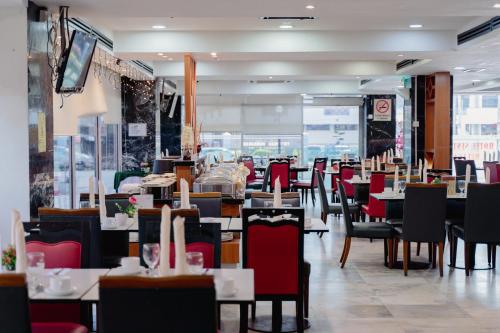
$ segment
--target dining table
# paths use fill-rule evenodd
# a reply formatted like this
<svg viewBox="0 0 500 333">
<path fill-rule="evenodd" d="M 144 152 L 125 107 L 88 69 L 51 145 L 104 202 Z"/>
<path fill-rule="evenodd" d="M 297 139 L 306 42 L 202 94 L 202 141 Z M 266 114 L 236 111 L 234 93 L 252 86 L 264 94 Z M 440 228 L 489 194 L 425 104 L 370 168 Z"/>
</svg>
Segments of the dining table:
<svg viewBox="0 0 500 333">
<path fill-rule="evenodd" d="M 35 276 L 38 282 L 40 280 L 42 285 L 47 286 L 51 275 L 66 276 L 70 276 L 74 292 L 68 295 L 55 295 L 48 293 L 46 289 L 30 288 L 29 297 L 31 303 L 81 303 L 86 310 L 83 321 L 89 328 L 92 322 L 91 310 L 93 304 L 99 304 L 99 277 L 104 276 L 121 275 L 119 269 L 46 269 L 41 272 L 28 272 L 28 281 L 32 280 Z M 202 275 L 213 275 L 216 287 L 216 300 L 219 305 L 228 304 L 235 304 L 240 306 L 240 332 L 247 332 L 248 328 L 248 306 L 253 303 L 255 299 L 254 284 L 254 273 L 253 269 L 231 269 L 223 268 L 221 269 L 207 269 L 203 271 Z M 221 282 L 225 280 L 233 280 L 235 284 L 235 291 L 233 295 L 223 295 L 220 291 Z M 137 276 L 147 276 L 145 269 Z"/>
<path fill-rule="evenodd" d="M 290 166 L 290 172 L 306 172 L 310 170 L 310 168 L 309 166 L 291 165 Z M 268 166 L 269 165 L 260 165 L 254 167 L 254 170 L 258 172 L 263 173 L 265 172 Z"/>
</svg>

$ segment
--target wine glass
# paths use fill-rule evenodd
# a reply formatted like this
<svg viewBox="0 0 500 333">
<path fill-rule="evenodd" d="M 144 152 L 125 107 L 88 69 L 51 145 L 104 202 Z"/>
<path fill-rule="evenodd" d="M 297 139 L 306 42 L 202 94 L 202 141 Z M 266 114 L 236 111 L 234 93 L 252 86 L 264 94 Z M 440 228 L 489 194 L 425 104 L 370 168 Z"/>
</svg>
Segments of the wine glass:
<svg viewBox="0 0 500 333">
<path fill-rule="evenodd" d="M 204 264 L 203 253 L 201 252 L 187 252 L 186 254 L 186 258 L 187 264 L 191 273 L 194 274 L 201 274 L 203 271 Z"/>
<path fill-rule="evenodd" d="M 143 245 L 143 258 L 145 262 L 148 266 L 149 267 L 148 271 L 148 275 L 151 275 L 158 264 L 160 259 L 160 245 L 157 243 L 147 243 Z"/>
<path fill-rule="evenodd" d="M 43 286 L 42 282 L 40 278 L 42 275 L 45 268 L 45 254 L 42 252 L 28 252 L 26 255 L 27 261 L 28 279 L 28 283 L 30 290 L 36 291 L 43 290 Z"/>
<path fill-rule="evenodd" d="M 465 190 L 465 180 L 458 180 L 457 184 L 458 186 L 459 193 L 466 193 L 464 192 Z"/>
<path fill-rule="evenodd" d="M 406 181 L 399 181 L 399 185 L 400 193 L 405 193 L 406 185 Z"/>
</svg>

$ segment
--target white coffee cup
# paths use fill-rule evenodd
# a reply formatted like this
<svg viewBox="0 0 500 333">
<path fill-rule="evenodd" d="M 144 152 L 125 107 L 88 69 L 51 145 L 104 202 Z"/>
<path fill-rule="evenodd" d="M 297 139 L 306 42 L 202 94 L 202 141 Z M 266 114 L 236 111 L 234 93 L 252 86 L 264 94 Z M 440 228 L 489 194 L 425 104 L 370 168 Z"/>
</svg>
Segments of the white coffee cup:
<svg viewBox="0 0 500 333">
<path fill-rule="evenodd" d="M 51 276 L 49 280 L 49 287 L 51 290 L 63 292 L 69 291 L 71 288 L 71 278 L 68 276 Z"/>
<path fill-rule="evenodd" d="M 139 270 L 140 266 L 140 258 L 138 257 L 123 257 L 121 260 L 121 266 L 123 269 L 124 270 L 128 272 L 135 272 Z"/>
<path fill-rule="evenodd" d="M 115 216 L 115 221 L 117 225 L 122 226 L 126 225 L 128 219 L 128 215 L 123 213 L 116 213 Z"/>
<path fill-rule="evenodd" d="M 222 280 L 221 283 L 220 291 L 223 296 L 229 296 L 234 294 L 235 292 L 235 282 L 233 278 L 229 278 Z"/>
</svg>

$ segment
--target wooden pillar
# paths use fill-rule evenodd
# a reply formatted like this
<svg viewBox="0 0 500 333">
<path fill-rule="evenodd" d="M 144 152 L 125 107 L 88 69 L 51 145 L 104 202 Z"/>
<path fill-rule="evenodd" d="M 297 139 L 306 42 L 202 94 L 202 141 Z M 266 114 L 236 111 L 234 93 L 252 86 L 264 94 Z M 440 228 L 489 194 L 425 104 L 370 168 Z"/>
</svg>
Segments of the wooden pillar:
<svg viewBox="0 0 500 333">
<path fill-rule="evenodd" d="M 197 127 L 196 116 L 196 82 L 197 84 L 196 75 L 196 63 L 192 56 L 187 53 L 184 57 L 184 68 L 185 100 L 185 125 L 193 128 L 194 138 L 194 148 L 197 144 L 196 139 L 196 131 Z"/>
<path fill-rule="evenodd" d="M 426 77 L 425 112 L 425 152 L 424 157 L 432 168 L 437 169 L 447 169 L 451 168 L 451 96 L 452 92 L 451 83 L 451 75 L 447 72 L 440 72 Z"/>
</svg>

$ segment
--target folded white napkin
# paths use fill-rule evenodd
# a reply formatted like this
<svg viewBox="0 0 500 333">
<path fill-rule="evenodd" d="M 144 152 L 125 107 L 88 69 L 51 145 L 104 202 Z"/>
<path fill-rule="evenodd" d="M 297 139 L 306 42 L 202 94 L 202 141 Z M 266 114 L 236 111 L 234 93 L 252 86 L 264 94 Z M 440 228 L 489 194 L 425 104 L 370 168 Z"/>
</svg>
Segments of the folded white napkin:
<svg viewBox="0 0 500 333">
<path fill-rule="evenodd" d="M 16 273 L 25 273 L 27 268 L 26 249 L 25 234 L 23 225 L 20 219 L 18 219 L 15 224 L 15 238 L 16 260 Z"/>
<path fill-rule="evenodd" d="M 170 244 L 171 222 L 171 212 L 170 208 L 165 204 L 162 209 L 161 216 L 160 244 L 160 259 L 159 270 L 160 276 L 166 276 L 170 274 Z"/>
<path fill-rule="evenodd" d="M 371 170 L 372 172 L 376 171 L 375 161 L 375 157 L 372 157 L 371 160 Z"/>
<path fill-rule="evenodd" d="M 365 163 L 365 159 L 362 159 L 361 162 L 361 180 L 363 180 L 363 182 L 366 178 L 366 172 Z"/>
<path fill-rule="evenodd" d="M 105 191 L 103 182 L 100 179 L 98 183 L 99 191 L 99 205 L 100 219 L 101 223 L 105 223 L 107 216 L 106 206 L 105 197 Z"/>
<path fill-rule="evenodd" d="M 382 161 L 382 163 L 387 163 L 387 154 L 386 150 L 383 154 Z"/>
<path fill-rule="evenodd" d="M 281 184 L 278 176 L 275 181 L 274 194 L 273 208 L 282 208 L 281 188 Z"/>
<path fill-rule="evenodd" d="M 418 165 L 419 171 L 419 175 L 421 179 L 422 182 L 423 180 L 422 173 L 423 169 L 422 164 L 422 159 L 419 159 L 419 163 Z"/>
<path fill-rule="evenodd" d="M 411 164 L 407 164 L 407 171 L 406 178 L 406 182 L 408 185 L 411 181 Z"/>
<path fill-rule="evenodd" d="M 94 176 L 90 176 L 89 179 L 89 204 L 90 208 L 95 208 L 95 187 L 94 189 L 95 183 Z"/>
<path fill-rule="evenodd" d="M 468 164 L 467 163 L 466 168 L 465 182 L 467 185 L 470 181 L 471 177 L 471 166 L 472 165 Z"/>
<path fill-rule="evenodd" d="M 485 178 L 486 184 L 490 184 L 491 180 L 491 172 L 489 167 L 487 167 L 485 173 Z"/>
<path fill-rule="evenodd" d="M 395 169 L 394 178 L 394 191 L 397 193 L 399 190 L 399 166 L 396 165 Z"/>
<path fill-rule="evenodd" d="M 190 209 L 189 192 L 189 186 L 187 182 L 183 177 L 180 181 L 180 186 L 181 194 L 180 192 L 181 205 L 180 209 Z"/>
<path fill-rule="evenodd" d="M 18 220 L 21 220 L 20 212 L 18 210 L 14 209 L 11 212 L 11 235 L 10 239 L 11 245 L 15 246 L 16 242 L 16 224 Z"/>
<path fill-rule="evenodd" d="M 381 171 L 381 165 L 380 156 L 377 155 L 376 165 L 377 167 L 377 171 Z"/>
<path fill-rule="evenodd" d="M 175 254 L 175 275 L 184 275 L 189 273 L 187 264 L 186 259 L 185 234 L 185 219 L 177 216 L 174 220 L 173 224 L 174 230 Z"/>
<path fill-rule="evenodd" d="M 428 171 L 428 167 L 427 160 L 424 161 L 423 177 L 422 181 L 423 183 L 427 183 L 428 177 L 427 175 Z"/>
</svg>

